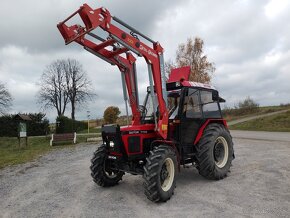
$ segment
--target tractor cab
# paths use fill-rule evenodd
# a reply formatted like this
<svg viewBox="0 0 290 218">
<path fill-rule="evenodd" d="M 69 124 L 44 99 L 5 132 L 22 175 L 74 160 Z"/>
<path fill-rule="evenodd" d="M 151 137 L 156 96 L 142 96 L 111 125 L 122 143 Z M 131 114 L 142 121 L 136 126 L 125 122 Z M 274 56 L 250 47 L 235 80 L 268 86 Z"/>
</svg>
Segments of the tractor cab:
<svg viewBox="0 0 290 218">
<path fill-rule="evenodd" d="M 169 131 L 167 139 L 172 140 L 183 145 L 188 145 L 192 146 L 201 127 L 201 126 L 210 121 L 222 119 L 222 115 L 220 105 L 221 102 L 225 102 L 225 100 L 219 96 L 218 91 L 212 85 L 183 80 L 187 73 L 183 72 L 189 70 L 188 66 L 183 68 L 175 69 L 173 71 L 173 76 L 176 76 L 175 70 L 178 70 L 178 78 L 182 80 L 175 82 L 170 82 L 170 77 L 167 83 L 167 103 Z M 147 93 L 143 105 L 141 106 L 142 112 L 141 123 L 145 124 L 148 123 L 154 124 L 154 117 L 158 117 L 159 109 L 156 94 L 154 91 L 154 103 L 150 97 L 151 93 L 150 87 L 147 87 Z M 155 112 L 156 116 L 153 116 Z"/>
<path fill-rule="evenodd" d="M 224 99 L 220 98 L 217 90 L 212 86 L 205 84 L 193 82 L 184 81 L 182 82 L 176 82 L 173 84 L 168 84 L 169 89 L 168 92 L 169 123 L 168 139 L 175 141 L 179 143 L 183 146 L 190 145 L 191 148 L 195 141 L 201 127 L 207 122 L 217 119 L 222 119 L 222 115 L 220 107 L 220 102 L 224 102 Z"/>
</svg>

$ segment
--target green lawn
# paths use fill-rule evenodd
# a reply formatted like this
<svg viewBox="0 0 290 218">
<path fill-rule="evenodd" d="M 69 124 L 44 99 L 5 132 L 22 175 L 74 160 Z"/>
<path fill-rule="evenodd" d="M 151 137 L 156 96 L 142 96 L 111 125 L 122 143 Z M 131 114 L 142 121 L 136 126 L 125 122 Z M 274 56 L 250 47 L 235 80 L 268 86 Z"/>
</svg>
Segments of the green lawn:
<svg viewBox="0 0 290 218">
<path fill-rule="evenodd" d="M 65 147 L 73 145 L 70 143 L 63 143 L 59 146 L 50 146 L 50 138 L 45 136 L 41 137 L 28 137 L 28 145 L 26 147 L 23 139 L 22 144 L 19 148 L 18 139 L 15 137 L 0 137 L 0 169 L 6 166 L 24 163 L 35 159 L 44 154 L 52 150 L 59 149 Z M 86 142 L 87 136 L 77 136 L 77 143 Z M 96 137 L 97 133 L 96 136 L 89 136 L 92 137 Z"/>
<path fill-rule="evenodd" d="M 231 126 L 230 125 L 230 129 L 237 130 L 243 130 L 262 131 L 269 131 L 290 132 L 290 111 L 279 114 L 275 115 L 273 115 L 268 117 L 260 118 L 253 120 L 241 123 Z"/>
<path fill-rule="evenodd" d="M 258 115 L 265 114 L 269 113 L 283 110 L 290 109 L 290 106 L 263 106 L 265 107 L 260 107 L 259 106 L 258 111 L 254 112 L 254 113 L 250 111 L 248 114 L 238 115 L 233 112 L 233 114 L 229 115 L 228 114 L 224 115 L 224 120 L 225 118 L 228 122 L 231 121 L 244 118 L 253 116 Z M 238 113 L 238 110 L 237 111 Z"/>
<path fill-rule="evenodd" d="M 46 137 L 29 138 L 28 141 L 28 146 L 25 146 L 24 143 L 19 147 L 18 143 L 18 139 L 15 137 L 1 137 L 0 140 L 0 168 L 2 168 L 8 165 L 13 165 L 23 163 L 32 160 L 49 151 L 55 148 L 50 146 L 49 145 L 49 139 L 46 139 Z"/>
</svg>

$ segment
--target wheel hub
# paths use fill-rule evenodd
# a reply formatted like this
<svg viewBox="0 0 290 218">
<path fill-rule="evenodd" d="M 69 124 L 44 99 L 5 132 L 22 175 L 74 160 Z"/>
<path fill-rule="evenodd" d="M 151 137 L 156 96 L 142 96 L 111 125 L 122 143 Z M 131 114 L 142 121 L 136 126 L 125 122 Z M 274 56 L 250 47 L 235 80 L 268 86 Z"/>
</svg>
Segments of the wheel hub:
<svg viewBox="0 0 290 218">
<path fill-rule="evenodd" d="M 161 184 L 163 184 L 165 180 L 168 176 L 169 174 L 167 168 L 165 164 L 163 164 L 160 175 Z"/>
<path fill-rule="evenodd" d="M 220 161 L 224 158 L 224 147 L 222 143 L 216 143 L 214 149 L 214 155 L 215 161 L 219 162 Z"/>
<path fill-rule="evenodd" d="M 174 168 L 174 164 L 171 158 L 166 158 L 162 166 L 160 173 L 160 177 L 161 189 L 162 187 L 163 191 L 167 191 L 171 188 L 173 183 L 175 170 Z"/>
</svg>

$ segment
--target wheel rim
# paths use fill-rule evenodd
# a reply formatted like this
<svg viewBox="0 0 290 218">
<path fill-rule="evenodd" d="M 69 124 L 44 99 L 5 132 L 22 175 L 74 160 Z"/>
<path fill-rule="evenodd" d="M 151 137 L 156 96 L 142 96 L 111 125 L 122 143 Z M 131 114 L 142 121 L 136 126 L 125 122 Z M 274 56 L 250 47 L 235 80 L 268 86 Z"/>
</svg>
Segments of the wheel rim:
<svg viewBox="0 0 290 218">
<path fill-rule="evenodd" d="M 216 166 L 220 168 L 223 168 L 226 164 L 228 160 L 228 153 L 229 151 L 228 144 L 225 138 L 221 136 L 220 136 L 216 139 L 215 143 L 214 148 L 213 154 L 214 152 L 214 157 Z"/>
<path fill-rule="evenodd" d="M 107 168 L 107 164 L 105 163 L 108 161 L 104 161 L 104 165 L 103 169 L 105 174 L 107 177 L 112 179 L 117 177 L 117 173 L 119 173 L 112 170 L 108 170 Z"/>
<path fill-rule="evenodd" d="M 174 168 L 174 164 L 171 158 L 166 158 L 162 166 L 160 174 L 161 187 L 163 191 L 167 191 L 171 188 L 174 178 L 175 169 Z"/>
</svg>

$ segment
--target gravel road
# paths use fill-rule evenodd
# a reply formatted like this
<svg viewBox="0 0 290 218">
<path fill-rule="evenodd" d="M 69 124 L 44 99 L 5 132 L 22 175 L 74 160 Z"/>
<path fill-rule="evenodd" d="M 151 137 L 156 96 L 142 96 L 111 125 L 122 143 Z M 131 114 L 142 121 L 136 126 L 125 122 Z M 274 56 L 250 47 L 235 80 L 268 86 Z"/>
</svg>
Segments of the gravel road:
<svg viewBox="0 0 290 218">
<path fill-rule="evenodd" d="M 0 171 L 0 217 L 109 217 L 290 217 L 290 140 L 283 139 L 277 141 L 258 138 L 258 140 L 252 138 L 248 139 L 246 132 L 238 131 L 232 131 L 234 138 L 236 158 L 233 163 L 232 171 L 226 179 L 219 181 L 209 181 L 201 177 L 194 168 L 183 169 L 177 177 L 177 186 L 174 196 L 166 203 L 155 204 L 148 200 L 143 193 L 141 176 L 126 175 L 119 185 L 111 188 L 100 188 L 92 182 L 89 169 L 91 155 L 98 145 L 79 145 L 72 148 L 66 148 L 52 152 L 40 158 L 36 161 L 13 167 L 9 167 Z M 271 133 L 275 139 L 274 135 L 280 133 Z"/>
</svg>

